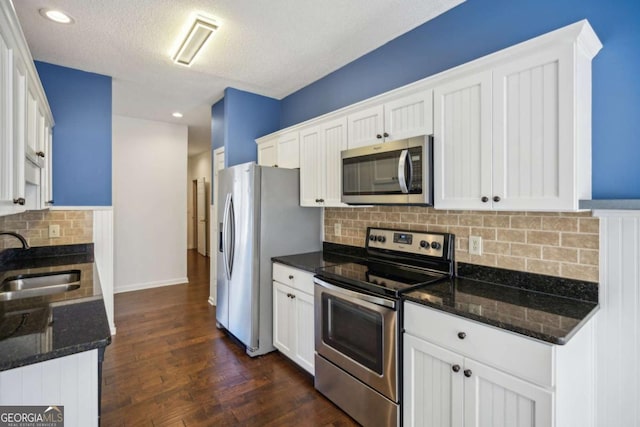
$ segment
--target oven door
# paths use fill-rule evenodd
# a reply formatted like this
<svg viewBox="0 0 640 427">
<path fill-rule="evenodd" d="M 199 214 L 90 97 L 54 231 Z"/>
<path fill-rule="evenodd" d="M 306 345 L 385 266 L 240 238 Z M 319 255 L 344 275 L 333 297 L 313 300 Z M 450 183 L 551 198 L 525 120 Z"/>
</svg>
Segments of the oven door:
<svg viewBox="0 0 640 427">
<path fill-rule="evenodd" d="M 317 353 L 394 402 L 398 402 L 397 379 L 398 375 L 397 362 L 398 355 L 397 336 L 397 301 L 348 290 L 316 277 L 315 282 L 315 348 Z"/>
<path fill-rule="evenodd" d="M 347 150 L 341 152 L 342 164 L 342 202 L 349 204 L 409 204 L 432 205 L 432 138 L 427 136 L 413 138 Z"/>
</svg>

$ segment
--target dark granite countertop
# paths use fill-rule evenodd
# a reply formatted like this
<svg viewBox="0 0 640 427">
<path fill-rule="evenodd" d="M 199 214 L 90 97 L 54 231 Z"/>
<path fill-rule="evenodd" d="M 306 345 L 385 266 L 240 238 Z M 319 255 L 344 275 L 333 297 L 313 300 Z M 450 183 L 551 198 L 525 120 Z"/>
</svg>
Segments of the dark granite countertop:
<svg viewBox="0 0 640 427">
<path fill-rule="evenodd" d="M 535 274 L 517 272 L 501 269 L 461 264 L 458 270 L 458 277 L 423 288 L 403 295 L 405 299 L 473 320 L 554 344 L 565 344 L 598 310 L 597 283 L 579 281 Z"/>
<path fill-rule="evenodd" d="M 93 260 L 93 244 L 33 248 L 26 251 L 19 249 L 10 249 L 0 252 L 0 283 L 8 278 L 24 274 L 45 273 L 57 271 L 74 270 L 80 271 L 80 287 L 75 290 L 55 295 L 28 298 L 0 302 L 0 371 L 10 369 L 93 349 L 99 349 L 101 358 L 105 348 L 111 341 L 110 330 L 102 297 L 98 273 Z"/>
<path fill-rule="evenodd" d="M 363 255 L 364 248 L 352 247 L 343 245 L 333 244 L 325 242 L 324 244 L 323 251 L 319 251 L 307 253 L 284 256 L 273 257 L 272 261 L 310 272 L 315 273 L 318 269 L 333 265 L 351 262 L 355 256 L 357 258 Z"/>
</svg>

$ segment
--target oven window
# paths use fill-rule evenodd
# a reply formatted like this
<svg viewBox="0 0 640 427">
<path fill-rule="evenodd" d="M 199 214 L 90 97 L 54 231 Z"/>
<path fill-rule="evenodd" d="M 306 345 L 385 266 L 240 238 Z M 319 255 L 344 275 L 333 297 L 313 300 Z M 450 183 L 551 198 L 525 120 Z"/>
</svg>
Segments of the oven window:
<svg viewBox="0 0 640 427">
<path fill-rule="evenodd" d="M 398 164 L 402 150 L 373 154 L 343 160 L 343 195 L 386 195 L 403 194 L 398 177 Z M 409 149 L 409 159 L 412 165 L 406 164 L 404 172 L 404 180 L 407 184 L 409 194 L 422 194 L 422 147 L 414 147 Z"/>
<path fill-rule="evenodd" d="M 383 375 L 383 319 L 381 314 L 328 294 L 322 294 L 322 338 L 326 344 L 348 357 L 380 375 Z"/>
</svg>

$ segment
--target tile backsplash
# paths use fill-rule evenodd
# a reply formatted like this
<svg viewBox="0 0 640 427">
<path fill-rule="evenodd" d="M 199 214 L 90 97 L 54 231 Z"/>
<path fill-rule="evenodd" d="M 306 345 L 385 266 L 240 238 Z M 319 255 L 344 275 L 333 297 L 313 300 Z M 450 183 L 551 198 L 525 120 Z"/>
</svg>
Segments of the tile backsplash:
<svg viewBox="0 0 640 427">
<path fill-rule="evenodd" d="M 43 246 L 60 245 L 93 242 L 93 212 L 89 210 L 72 210 L 66 211 L 56 210 L 54 211 L 30 211 L 14 215 L 0 217 L 0 230 L 18 232 L 26 238 L 30 246 Z M 0 236 L 0 249 L 19 247 L 20 243 L 16 238 L 8 236 Z M 49 227 L 52 223 L 60 226 L 60 238 L 49 238 Z"/>
<path fill-rule="evenodd" d="M 364 208 L 325 208 L 324 241 L 364 247 L 366 229 L 369 226 L 421 231 L 449 232 L 456 235 L 456 261 L 588 281 L 598 282 L 599 244 L 599 220 L 587 212 L 568 213 L 524 212 L 444 211 L 423 207 L 395 206 L 376 206 Z M 481 256 L 468 254 L 468 236 L 481 236 L 483 240 L 483 251 Z M 335 235 L 335 226 L 338 222 L 341 226 L 341 235 Z"/>
</svg>

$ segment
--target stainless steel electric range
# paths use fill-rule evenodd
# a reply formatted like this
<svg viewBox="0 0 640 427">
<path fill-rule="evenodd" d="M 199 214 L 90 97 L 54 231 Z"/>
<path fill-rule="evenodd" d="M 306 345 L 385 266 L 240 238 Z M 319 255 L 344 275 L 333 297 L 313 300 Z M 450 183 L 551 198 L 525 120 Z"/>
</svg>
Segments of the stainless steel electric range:
<svg viewBox="0 0 640 427">
<path fill-rule="evenodd" d="M 401 419 L 401 300 L 402 294 L 430 284 L 451 278 L 454 270 L 454 234 L 430 233 L 368 227 L 366 239 L 366 259 L 326 267 L 318 271 L 315 277 L 315 388 L 364 426 L 385 426 L 400 425 Z"/>
</svg>

